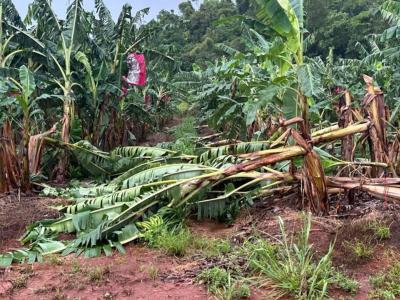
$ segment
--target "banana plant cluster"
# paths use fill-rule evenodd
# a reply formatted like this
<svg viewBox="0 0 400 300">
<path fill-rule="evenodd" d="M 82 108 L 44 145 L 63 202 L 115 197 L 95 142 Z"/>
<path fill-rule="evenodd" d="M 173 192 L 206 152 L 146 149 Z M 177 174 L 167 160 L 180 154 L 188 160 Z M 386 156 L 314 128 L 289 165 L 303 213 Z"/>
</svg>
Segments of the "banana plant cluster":
<svg viewBox="0 0 400 300">
<path fill-rule="evenodd" d="M 165 108 L 152 109 L 144 105 L 144 98 L 170 97 L 172 87 L 163 80 L 175 66 L 174 60 L 165 53 L 146 47 L 146 41 L 161 29 L 143 25 L 141 21 L 150 9 L 139 10 L 135 15 L 130 4 L 124 5 L 117 21 L 113 20 L 110 12 L 101 0 L 95 0 L 95 12 L 85 10 L 82 0 L 71 1 L 67 9 L 65 20 L 59 18 L 55 12 L 51 0 L 31 0 L 26 18 L 22 20 L 11 0 L 1 0 L 0 5 L 0 73 L 2 85 L 11 81 L 19 81 L 20 68 L 25 66 L 37 84 L 32 96 L 30 121 L 32 126 L 24 135 L 17 134 L 17 143 L 21 140 L 28 140 L 30 135 L 36 135 L 46 131 L 55 124 L 59 124 L 57 134 L 64 143 L 74 142 L 81 139 L 86 139 L 103 149 L 110 150 L 119 145 L 131 144 L 137 131 L 152 124 L 151 119 L 164 112 Z M 149 70 L 155 69 L 162 64 L 160 77 L 150 75 L 156 72 L 150 72 L 149 83 L 145 90 L 133 89 L 128 97 L 124 97 L 121 89 L 121 78 L 126 70 L 125 61 L 127 54 L 135 51 L 145 52 L 149 60 Z M 7 119 L 14 126 L 24 127 L 27 119 L 24 115 L 25 106 L 17 107 L 16 103 L 23 104 L 14 93 L 6 93 L 2 92 L 0 106 L 0 127 Z M 69 175 L 69 153 L 59 150 L 57 163 L 50 162 L 54 173 L 50 175 L 58 181 L 64 181 Z M 27 151 L 19 150 L 19 156 Z"/>
<path fill-rule="evenodd" d="M 274 198 L 283 191 L 297 194 L 300 185 L 309 174 L 302 171 L 301 164 L 314 164 L 315 158 L 298 131 L 290 130 L 295 144 L 285 146 L 282 136 L 268 141 L 229 144 L 215 147 L 204 145 L 198 149 L 198 155 L 189 155 L 164 149 L 148 147 L 122 147 L 109 152 L 104 152 L 84 141 L 73 144 L 60 145 L 73 153 L 83 166 L 95 176 L 103 175 L 113 179 L 106 184 L 79 190 L 79 196 L 74 199 L 74 203 L 59 209 L 65 215 L 57 220 L 46 220 L 31 225 L 26 233 L 20 240 L 30 248 L 4 254 L 0 258 L 0 263 L 4 265 L 20 261 L 34 261 L 49 253 L 59 252 L 66 255 L 71 253 L 84 254 L 89 257 L 99 255 L 103 252 L 110 256 L 114 247 L 123 253 L 123 245 L 141 237 L 141 233 L 136 224 L 155 214 L 177 214 L 177 210 L 183 210 L 188 214 L 196 212 L 199 218 L 218 218 L 228 213 L 232 209 L 269 196 Z M 339 127 L 316 131 L 312 135 L 313 144 L 323 145 L 350 135 L 360 136 L 371 128 L 371 121 L 363 121 L 344 128 Z M 316 148 L 325 166 L 334 167 L 353 164 L 336 159 L 322 149 Z M 331 188 L 337 190 L 341 185 L 355 187 L 362 183 L 343 178 L 326 178 Z M 305 205 L 316 213 L 325 211 L 327 203 L 321 203 L 312 199 Z M 390 196 L 398 199 L 397 181 L 387 182 L 393 185 L 382 189 L 390 192 Z M 62 233 L 76 234 L 75 240 L 67 241 L 58 241 L 57 236 Z M 363 189 L 380 194 L 374 188 L 380 180 L 363 185 Z M 283 164 L 288 161 L 292 161 L 293 165 Z M 380 167 L 389 167 L 383 162 Z M 294 164 L 298 167 L 296 172 L 293 168 Z M 302 157 L 301 162 L 295 160 Z M 345 184 L 340 180 L 346 180 Z"/>
</svg>

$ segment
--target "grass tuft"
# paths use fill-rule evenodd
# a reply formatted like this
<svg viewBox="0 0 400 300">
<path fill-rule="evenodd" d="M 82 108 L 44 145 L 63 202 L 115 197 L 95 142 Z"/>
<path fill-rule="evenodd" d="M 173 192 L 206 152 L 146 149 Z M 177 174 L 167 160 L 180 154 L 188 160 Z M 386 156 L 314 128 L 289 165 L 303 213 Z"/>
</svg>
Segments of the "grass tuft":
<svg viewBox="0 0 400 300">
<path fill-rule="evenodd" d="M 87 270 L 87 275 L 90 282 L 99 283 L 103 281 L 106 275 L 110 273 L 110 269 L 108 266 L 102 267 L 104 266 L 97 266 L 95 267 Z"/>
<path fill-rule="evenodd" d="M 370 222 L 368 227 L 372 230 L 375 237 L 379 240 L 385 240 L 390 238 L 391 236 L 390 226 L 389 226 L 384 222 L 380 220 L 375 220 L 371 222 Z"/>
<path fill-rule="evenodd" d="M 358 291 L 359 287 L 359 282 L 349 277 L 343 273 L 339 271 L 335 271 L 333 277 L 333 281 L 336 286 L 341 289 L 347 292 L 354 294 Z"/>
<path fill-rule="evenodd" d="M 188 229 L 182 229 L 177 232 L 171 231 L 173 232 L 165 232 L 159 237 L 158 244 L 159 248 L 164 250 L 168 255 L 181 257 L 185 255 L 192 243 L 193 236 Z"/>
<path fill-rule="evenodd" d="M 350 242 L 350 241 L 345 243 L 345 245 L 357 259 L 368 259 L 372 257 L 374 253 L 374 248 L 369 241 L 362 241 L 357 239 L 355 240 Z"/>
<path fill-rule="evenodd" d="M 59 255 L 52 254 L 52 255 L 47 256 L 46 259 L 47 262 L 52 265 L 61 265 L 63 264 L 63 260 L 61 259 Z"/>
<path fill-rule="evenodd" d="M 203 237 L 199 238 L 197 238 L 193 240 L 193 246 L 196 250 L 200 250 L 203 256 L 208 257 L 214 257 L 224 255 L 230 253 L 232 250 L 232 246 L 230 242 L 226 240 L 222 239 L 211 239 Z"/>
<path fill-rule="evenodd" d="M 192 244 L 193 237 L 189 230 L 186 229 L 181 226 L 177 226 L 173 228 L 169 228 L 168 223 L 164 222 L 160 216 L 154 216 L 148 220 L 144 222 L 139 223 L 139 226 L 143 228 L 144 232 L 142 236 L 148 245 L 151 247 L 163 250 L 169 255 L 176 256 L 180 257 L 185 255 Z"/>
<path fill-rule="evenodd" d="M 150 276 L 151 280 L 156 281 L 158 277 L 159 273 L 159 271 L 158 267 L 157 267 L 153 265 L 152 265 L 148 268 L 147 272 L 148 270 L 149 278 Z"/>
<path fill-rule="evenodd" d="M 371 299 L 377 299 L 392 300 L 397 299 L 400 295 L 400 262 L 395 262 L 391 267 L 384 271 L 374 276 L 370 277 L 370 283 L 373 288 L 369 295 Z"/>
<path fill-rule="evenodd" d="M 251 291 L 249 286 L 245 284 L 238 280 L 235 280 L 227 270 L 218 267 L 214 267 L 202 271 L 197 277 L 197 281 L 204 282 L 207 287 L 208 292 L 214 295 L 217 299 L 224 300 L 236 300 L 249 298 L 251 295 Z"/>
<path fill-rule="evenodd" d="M 25 288 L 27 285 L 28 280 L 30 276 L 29 274 L 21 274 L 15 278 L 12 282 L 12 288 L 14 289 L 18 289 Z"/>
<path fill-rule="evenodd" d="M 302 230 L 296 241 L 288 238 L 282 218 L 278 219 L 280 230 L 282 236 L 280 240 L 273 244 L 265 240 L 259 239 L 245 243 L 243 247 L 244 254 L 248 257 L 250 269 L 256 274 L 260 275 L 262 280 L 272 289 L 271 294 L 277 294 L 281 295 L 288 294 L 298 299 L 322 299 L 327 296 L 328 290 L 328 286 L 334 282 L 334 276 L 331 261 L 331 257 L 333 249 L 332 245 L 327 253 L 318 261 L 314 261 L 314 252 L 312 247 L 309 243 L 309 237 L 311 226 L 311 215 L 304 216 L 304 222 Z"/>
</svg>

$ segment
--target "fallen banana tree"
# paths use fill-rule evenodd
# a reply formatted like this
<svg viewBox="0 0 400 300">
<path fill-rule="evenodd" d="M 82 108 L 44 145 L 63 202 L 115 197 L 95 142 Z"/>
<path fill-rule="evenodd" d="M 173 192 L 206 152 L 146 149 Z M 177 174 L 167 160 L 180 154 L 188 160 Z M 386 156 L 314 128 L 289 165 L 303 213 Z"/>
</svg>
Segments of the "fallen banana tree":
<svg viewBox="0 0 400 300">
<path fill-rule="evenodd" d="M 71 253 L 84 254 L 89 257 L 104 254 L 111 255 L 113 246 L 123 252 L 123 245 L 139 238 L 141 234 L 136 223 L 154 214 L 176 214 L 179 209 L 187 213 L 196 212 L 199 218 L 219 218 L 233 207 L 238 207 L 279 191 L 290 192 L 294 189 L 300 190 L 299 198 L 303 207 L 321 215 L 328 213 L 328 193 L 359 189 L 379 198 L 390 200 L 400 200 L 400 181 L 396 178 L 397 174 L 399 152 L 398 139 L 389 145 L 385 128 L 380 127 L 386 134 L 375 133 L 377 124 L 373 112 L 369 112 L 366 120 L 344 126 L 336 125 L 315 132 L 309 136 L 294 129 L 294 125 L 302 126 L 302 118 L 281 121 L 282 131 L 273 140 L 231 144 L 200 149 L 198 155 L 187 155 L 169 150 L 150 147 L 130 147 L 118 148 L 108 153 L 101 151 L 85 141 L 74 144 L 67 144 L 46 138 L 46 141 L 70 150 L 84 168 L 94 175 L 113 178 L 106 184 L 79 190 L 80 196 L 74 199 L 74 203 L 59 210 L 65 215 L 57 220 L 48 220 L 32 224 L 20 241 L 29 248 L 0 255 L 0 265 L 8 265 L 14 262 L 41 260 L 44 254 L 59 252 L 65 255 Z M 357 146 L 361 147 L 371 135 L 385 138 L 379 138 L 381 145 L 379 149 L 387 149 L 386 155 L 374 155 L 378 148 L 371 147 L 371 159 L 350 161 L 338 159 L 327 151 L 332 151 L 332 144 L 340 142 L 339 148 L 345 142 L 347 148 L 352 142 L 347 137 L 351 136 L 354 142 L 351 153 L 353 158 Z M 345 166 L 349 175 L 357 171 L 357 177 L 334 177 L 325 175 L 329 170 Z M 76 233 L 76 238 L 71 241 L 60 241 L 56 238 L 62 233 Z M 379 174 L 380 178 L 370 179 L 371 174 Z M 342 151 L 349 158 L 349 151 Z M 369 90 L 370 98 L 374 98 Z"/>
<path fill-rule="evenodd" d="M 268 166 L 306 155 L 308 150 L 300 146 L 294 146 L 258 151 L 248 154 L 243 154 L 249 147 L 253 150 L 263 148 L 263 143 L 241 144 L 235 146 L 212 148 L 198 156 L 188 156 L 162 149 L 143 147 L 129 147 L 117 149 L 109 154 L 100 151 L 84 142 L 68 146 L 82 163 L 96 173 L 100 170 L 110 173 L 128 168 L 128 170 L 105 185 L 89 188 L 84 194 L 88 196 L 76 200 L 76 203 L 61 209 L 65 216 L 59 220 L 39 222 L 32 225 L 21 240 L 23 244 L 31 244 L 30 250 L 22 250 L 5 254 L 0 259 L 1 265 L 7 265 L 13 261 L 34 260 L 40 259 L 42 254 L 57 252 L 67 253 L 75 252 L 79 254 L 83 252 L 88 256 L 98 255 L 103 251 L 108 255 L 112 246 L 122 251 L 122 245 L 140 237 L 140 233 L 135 224 L 138 221 L 152 213 L 157 213 L 160 208 L 166 207 L 173 210 L 183 206 L 189 211 L 195 209 L 200 218 L 211 218 L 221 216 L 231 203 L 243 203 L 247 200 L 253 200 L 263 195 L 268 189 L 302 180 L 306 175 L 297 175 L 273 170 L 269 173 L 262 170 Z M 350 128 L 337 130 L 337 135 L 329 133 L 318 136 L 319 141 L 328 142 L 355 132 L 361 133 L 368 129 L 368 122 Z M 69 242 L 61 242 L 54 239 L 61 233 L 76 233 L 78 238 Z M 309 206 L 318 213 L 321 207 Z"/>
</svg>

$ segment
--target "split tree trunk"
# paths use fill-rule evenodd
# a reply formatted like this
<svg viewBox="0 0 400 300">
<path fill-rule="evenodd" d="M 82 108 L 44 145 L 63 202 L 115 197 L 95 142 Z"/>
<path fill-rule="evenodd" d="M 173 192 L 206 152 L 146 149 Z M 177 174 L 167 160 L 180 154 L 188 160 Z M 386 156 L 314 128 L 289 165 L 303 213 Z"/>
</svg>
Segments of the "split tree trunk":
<svg viewBox="0 0 400 300">
<path fill-rule="evenodd" d="M 349 91 L 346 91 L 343 98 L 339 102 L 340 115 L 339 118 L 339 128 L 346 128 L 353 123 L 353 118 L 351 101 L 352 101 Z M 342 140 L 341 155 L 343 160 L 348 162 L 353 161 L 353 155 L 354 139 L 353 135 L 349 135 L 341 139 Z M 347 168 L 340 173 L 347 178 L 350 174 L 350 170 Z"/>
<path fill-rule="evenodd" d="M 386 127 L 386 114 L 383 93 L 380 89 L 373 86 L 373 80 L 371 77 L 364 75 L 364 80 L 367 85 L 367 93 L 364 98 L 362 106 L 365 114 L 371 121 L 371 125 L 369 132 L 368 140 L 371 154 L 371 160 L 374 162 L 381 162 L 390 164 L 388 150 Z M 381 168 L 373 167 L 371 177 L 379 177 L 383 175 L 385 170 Z"/>
<path fill-rule="evenodd" d="M 71 89 L 67 89 L 64 94 L 64 112 L 62 124 L 61 138 L 62 142 L 66 143 L 66 144 L 70 143 L 70 137 L 71 123 L 72 117 L 74 113 L 74 101 L 72 93 L 73 93 Z M 61 183 L 65 181 L 68 175 L 69 156 L 68 151 L 64 150 L 60 150 L 62 151 L 59 162 L 54 171 L 53 176 L 57 182 Z"/>
</svg>

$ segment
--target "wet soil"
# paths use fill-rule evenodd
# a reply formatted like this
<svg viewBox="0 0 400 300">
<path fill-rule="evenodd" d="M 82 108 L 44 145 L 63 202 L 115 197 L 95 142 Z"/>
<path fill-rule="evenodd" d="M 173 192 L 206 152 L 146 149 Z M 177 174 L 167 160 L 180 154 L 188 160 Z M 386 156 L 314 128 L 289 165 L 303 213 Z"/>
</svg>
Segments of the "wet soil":
<svg viewBox="0 0 400 300">
<path fill-rule="evenodd" d="M 28 225 L 37 221 L 45 219 L 53 219 L 59 217 L 59 213 L 56 209 L 52 208 L 66 203 L 66 200 L 60 199 L 55 199 L 32 196 L 12 194 L 0 194 L 0 251 L 4 250 L 12 246 L 18 247 L 18 242 L 15 240 L 22 235 Z"/>
<path fill-rule="evenodd" d="M 137 244 L 126 245 L 127 254 L 123 255 L 116 252 L 111 256 L 88 259 L 73 256 L 63 257 L 49 257 L 45 263 L 29 265 L 14 265 L 7 269 L 0 270 L 0 299 L 161 299 L 210 299 L 203 285 L 198 285 L 193 279 L 202 269 L 212 266 L 225 265 L 231 262 L 219 258 L 208 260 L 195 255 L 180 258 L 170 257 L 159 251 L 149 249 Z M 372 209 L 360 210 L 359 205 L 349 209 L 334 217 L 317 217 L 313 218 L 310 240 L 317 252 L 317 257 L 325 254 L 330 244 L 335 242 L 335 249 L 333 253 L 333 264 L 359 281 L 360 285 L 359 293 L 351 299 L 367 299 L 370 290 L 369 277 L 383 270 L 400 256 L 400 210 L 396 205 L 376 201 L 368 204 Z M 294 205 L 288 205 L 278 201 L 265 200 L 258 202 L 251 208 L 243 210 L 233 225 L 226 225 L 211 221 L 190 220 L 187 224 L 195 236 L 204 236 L 212 238 L 224 238 L 238 244 L 256 234 L 272 240 L 280 236 L 280 231 L 277 225 L 277 216 L 281 217 L 285 223 L 286 230 L 291 235 L 297 235 L 302 225 L 302 215 Z M 26 226 L 34 221 L 58 217 L 58 211 L 50 207 L 64 204 L 66 200 L 24 196 L 19 199 L 17 195 L 0 195 L 0 252 L 21 247 L 17 239 L 23 233 Z M 391 226 L 391 237 L 386 240 L 373 240 L 374 254 L 371 258 L 361 260 L 351 255 L 347 245 L 353 241 L 367 239 L 372 235 L 365 227 L 369 220 L 381 219 Z M 333 299 L 353 297 L 343 292 L 332 290 L 331 295 Z M 263 299 L 264 291 L 254 289 L 252 299 Z"/>
</svg>

